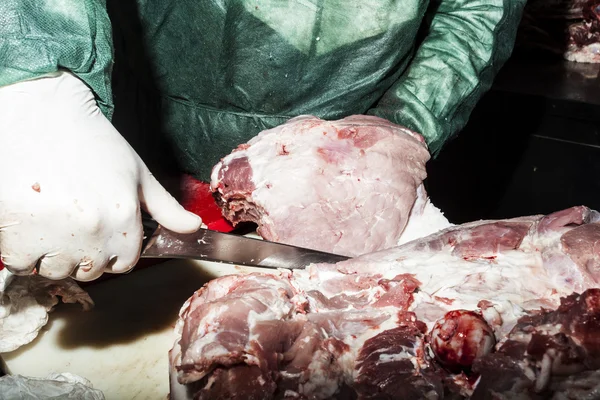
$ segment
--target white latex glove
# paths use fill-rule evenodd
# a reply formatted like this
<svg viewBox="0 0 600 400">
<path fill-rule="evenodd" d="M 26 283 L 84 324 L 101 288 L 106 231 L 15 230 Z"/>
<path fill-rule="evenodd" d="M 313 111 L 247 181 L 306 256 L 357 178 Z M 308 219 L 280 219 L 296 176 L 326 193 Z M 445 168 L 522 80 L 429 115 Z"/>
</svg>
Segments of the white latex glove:
<svg viewBox="0 0 600 400">
<path fill-rule="evenodd" d="M 4 265 L 12 272 L 19 275 L 30 274 L 38 264 L 38 273 L 52 279 L 59 279 L 72 275 L 76 280 L 87 281 L 97 278 L 104 272 L 122 273 L 131 269 L 138 260 L 143 238 L 140 205 L 161 225 L 176 232 L 187 233 L 197 230 L 202 222 L 199 217 L 186 211 L 157 181 L 136 153 L 100 111 L 90 89 L 74 75 L 63 72 L 52 76 L 18 83 L 0 88 L 0 252 Z"/>
</svg>

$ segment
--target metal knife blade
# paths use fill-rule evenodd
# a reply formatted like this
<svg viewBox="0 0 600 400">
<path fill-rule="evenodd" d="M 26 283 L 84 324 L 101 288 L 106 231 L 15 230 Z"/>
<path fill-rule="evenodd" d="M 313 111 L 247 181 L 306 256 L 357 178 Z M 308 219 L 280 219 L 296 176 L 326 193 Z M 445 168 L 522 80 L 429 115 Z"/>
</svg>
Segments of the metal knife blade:
<svg viewBox="0 0 600 400">
<path fill-rule="evenodd" d="M 312 263 L 334 263 L 349 259 L 350 257 L 332 254 L 304 248 L 231 234 L 223 233 L 202 228 L 193 234 L 179 234 L 158 226 L 154 233 L 150 236 L 141 254 L 141 258 L 173 258 L 202 260 L 249 266 L 292 269 L 303 268 Z"/>
</svg>

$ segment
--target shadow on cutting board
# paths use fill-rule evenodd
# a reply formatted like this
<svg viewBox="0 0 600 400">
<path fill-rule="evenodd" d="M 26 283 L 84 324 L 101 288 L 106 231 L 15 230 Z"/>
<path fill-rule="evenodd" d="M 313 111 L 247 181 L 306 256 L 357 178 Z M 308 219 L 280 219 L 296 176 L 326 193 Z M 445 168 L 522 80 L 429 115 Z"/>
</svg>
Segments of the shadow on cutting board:
<svg viewBox="0 0 600 400">
<path fill-rule="evenodd" d="M 64 319 L 66 323 L 59 333 L 59 346 L 66 349 L 76 348 L 81 346 L 101 348 L 117 344 L 126 344 L 172 327 L 177 319 L 179 310 L 185 301 L 205 283 L 215 277 L 187 261 L 156 265 L 94 285 L 90 285 L 86 289 L 96 304 L 90 312 L 82 312 L 78 305 L 60 305 L 51 315 L 50 321 Z"/>
</svg>

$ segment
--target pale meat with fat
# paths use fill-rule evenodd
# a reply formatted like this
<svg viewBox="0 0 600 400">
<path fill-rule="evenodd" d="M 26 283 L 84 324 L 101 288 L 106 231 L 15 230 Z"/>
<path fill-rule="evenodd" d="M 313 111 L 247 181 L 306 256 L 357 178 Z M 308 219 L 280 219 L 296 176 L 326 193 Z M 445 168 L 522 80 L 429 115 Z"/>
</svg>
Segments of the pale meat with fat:
<svg viewBox="0 0 600 400">
<path fill-rule="evenodd" d="M 250 220 L 258 225 L 257 231 L 264 239 L 350 256 L 355 256 L 396 246 L 401 239 L 407 240 L 430 233 L 449 225 L 439 210 L 429 202 L 422 183 L 426 176 L 424 165 L 430 157 L 422 136 L 405 128 L 374 116 L 352 116 L 336 121 L 326 121 L 310 116 L 299 116 L 273 129 L 264 131 L 245 144 L 241 145 L 214 167 L 211 180 L 211 189 L 226 218 L 234 224 Z M 424 223 L 417 226 L 406 224 L 416 215 Z"/>
<path fill-rule="evenodd" d="M 585 207 L 575 207 L 545 216 L 533 216 L 497 221 L 480 221 L 449 228 L 401 246 L 335 264 L 316 264 L 299 271 L 275 271 L 271 274 L 233 275 L 213 280 L 184 303 L 176 329 L 177 339 L 170 355 L 171 399 L 319 399 L 482 398 L 486 386 L 493 386 L 508 399 L 512 393 L 529 394 L 579 393 L 593 390 L 592 378 L 600 366 L 599 343 L 591 333 L 600 313 L 597 288 L 600 277 L 597 267 L 599 214 Z M 493 371 L 503 372 L 505 379 L 494 381 Z M 520 349 L 531 347 L 527 357 Z"/>
<path fill-rule="evenodd" d="M 526 50 L 543 50 L 560 56 L 569 61 L 584 63 L 600 63 L 600 0 L 529 0 L 525 8 L 517 36 L 516 47 Z"/>
</svg>

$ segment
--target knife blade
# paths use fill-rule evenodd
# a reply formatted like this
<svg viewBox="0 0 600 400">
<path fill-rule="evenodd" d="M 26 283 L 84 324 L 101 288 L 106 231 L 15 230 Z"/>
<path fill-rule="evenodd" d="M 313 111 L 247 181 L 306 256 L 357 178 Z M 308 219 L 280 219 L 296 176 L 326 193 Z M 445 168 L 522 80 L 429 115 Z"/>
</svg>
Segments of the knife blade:
<svg viewBox="0 0 600 400">
<path fill-rule="evenodd" d="M 350 257 L 323 252 L 284 244 L 201 228 L 197 232 L 190 234 L 181 234 L 170 231 L 159 225 L 154 232 L 149 236 L 141 254 L 141 258 L 158 258 L 193 259 L 257 267 L 294 269 L 303 268 L 312 263 L 334 263 L 349 259 Z"/>
</svg>

